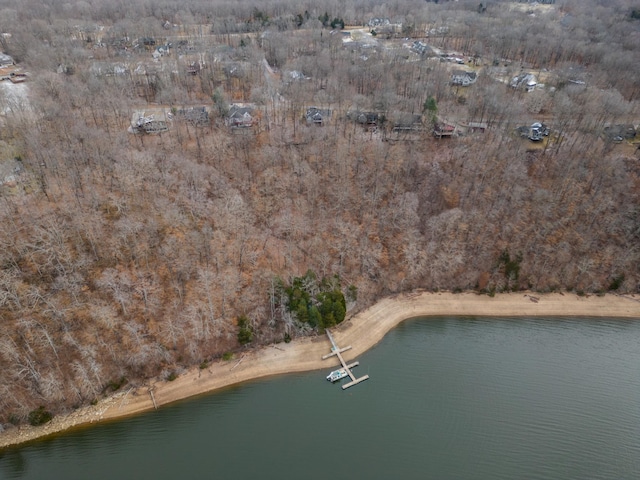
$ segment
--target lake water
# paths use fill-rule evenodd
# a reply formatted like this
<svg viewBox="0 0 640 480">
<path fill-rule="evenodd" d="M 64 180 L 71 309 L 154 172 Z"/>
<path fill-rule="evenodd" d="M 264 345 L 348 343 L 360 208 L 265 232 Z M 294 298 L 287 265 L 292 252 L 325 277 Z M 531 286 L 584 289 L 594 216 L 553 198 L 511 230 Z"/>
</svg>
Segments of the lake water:
<svg viewBox="0 0 640 480">
<path fill-rule="evenodd" d="M 379 345 L 360 357 L 356 377 L 368 373 L 371 379 L 345 391 L 325 380 L 331 364 L 325 370 L 279 377 L 248 383 L 131 419 L 93 427 L 0 453 L 0 479 L 223 479 L 408 479 L 531 480 L 640 479 L 640 322 L 631 320 L 438 318 L 411 320 L 394 329 Z"/>
</svg>

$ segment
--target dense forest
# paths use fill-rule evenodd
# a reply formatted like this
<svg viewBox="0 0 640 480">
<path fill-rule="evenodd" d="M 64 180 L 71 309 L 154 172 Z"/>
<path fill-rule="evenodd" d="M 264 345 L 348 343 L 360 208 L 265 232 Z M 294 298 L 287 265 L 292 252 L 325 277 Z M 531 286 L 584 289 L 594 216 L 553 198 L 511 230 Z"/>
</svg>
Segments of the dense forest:
<svg viewBox="0 0 640 480">
<path fill-rule="evenodd" d="M 0 0 L 0 52 L 14 60 L 0 93 L 0 425 L 28 421 L 30 412 L 65 413 L 123 386 L 158 377 L 171 379 L 188 368 L 238 349 L 313 334 L 385 295 L 419 289 L 473 290 L 488 295 L 502 291 L 638 292 L 640 285 L 640 135 L 634 134 L 640 120 L 640 2 L 623 0 L 559 0 L 542 4 L 510 1 L 332 0 L 97 1 Z"/>
</svg>

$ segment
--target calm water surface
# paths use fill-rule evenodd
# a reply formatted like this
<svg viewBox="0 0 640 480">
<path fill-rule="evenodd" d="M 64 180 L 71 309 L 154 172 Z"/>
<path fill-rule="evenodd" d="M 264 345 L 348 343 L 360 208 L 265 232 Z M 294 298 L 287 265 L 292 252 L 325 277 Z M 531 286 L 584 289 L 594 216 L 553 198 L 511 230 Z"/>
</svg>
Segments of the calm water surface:
<svg viewBox="0 0 640 480">
<path fill-rule="evenodd" d="M 413 320 L 400 325 L 376 347 L 361 357 L 357 375 L 368 373 L 372 379 L 345 391 L 323 379 L 330 369 L 253 382 L 132 419 L 90 428 L 0 453 L 0 479 L 213 479 L 224 478 L 247 479 L 468 479 L 472 480 L 523 479 L 640 479 L 640 322 L 627 320 L 438 318 Z"/>
</svg>

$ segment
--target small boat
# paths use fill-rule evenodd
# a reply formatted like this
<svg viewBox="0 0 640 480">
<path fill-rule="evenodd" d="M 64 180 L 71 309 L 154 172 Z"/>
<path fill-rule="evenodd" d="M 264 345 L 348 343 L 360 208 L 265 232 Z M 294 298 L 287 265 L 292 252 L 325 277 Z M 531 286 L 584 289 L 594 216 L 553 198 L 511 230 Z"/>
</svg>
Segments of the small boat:
<svg viewBox="0 0 640 480">
<path fill-rule="evenodd" d="M 343 368 L 333 371 L 326 377 L 328 381 L 335 382 L 347 376 L 348 375 L 345 369 Z"/>
</svg>

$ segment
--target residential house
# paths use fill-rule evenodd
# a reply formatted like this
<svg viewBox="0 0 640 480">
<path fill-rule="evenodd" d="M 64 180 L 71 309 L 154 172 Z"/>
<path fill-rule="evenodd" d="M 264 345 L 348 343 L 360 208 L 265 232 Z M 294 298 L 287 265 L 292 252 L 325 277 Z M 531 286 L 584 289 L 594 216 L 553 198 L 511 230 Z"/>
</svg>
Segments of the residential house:
<svg viewBox="0 0 640 480">
<path fill-rule="evenodd" d="M 413 52 L 418 54 L 421 55 L 427 56 L 428 55 L 434 55 L 434 51 L 433 50 L 430 46 L 423 42 L 417 40 L 415 41 L 414 41 L 410 48 Z"/>
<path fill-rule="evenodd" d="M 357 118 L 358 123 L 365 125 L 369 127 L 376 127 L 384 120 L 383 116 L 375 112 L 360 112 Z"/>
<path fill-rule="evenodd" d="M 253 106 L 249 106 L 236 104 L 231 104 L 228 114 L 225 120 L 225 123 L 232 128 L 248 128 L 253 126 L 254 120 L 252 113 L 254 110 Z"/>
<path fill-rule="evenodd" d="M 369 130 L 375 130 L 383 123 L 385 119 L 384 115 L 376 112 L 351 111 L 347 113 L 347 118 L 358 123 L 362 125 Z"/>
<path fill-rule="evenodd" d="M 617 124 L 615 125 L 611 125 L 604 128 L 604 135 L 606 139 L 616 142 L 621 142 L 626 139 L 631 139 L 635 138 L 637 132 L 635 127 L 631 124 Z"/>
<path fill-rule="evenodd" d="M 389 18 L 385 18 L 376 17 L 369 19 L 368 26 L 371 28 L 388 25 L 392 24 L 391 23 Z"/>
<path fill-rule="evenodd" d="M 429 28 L 428 25 L 425 31 L 425 35 L 428 39 L 431 36 L 444 36 L 448 34 L 450 29 L 449 28 L 449 27 L 445 25 L 446 26 L 440 26 L 436 28 Z"/>
<path fill-rule="evenodd" d="M 245 78 L 249 70 L 250 72 L 250 65 L 246 62 L 230 62 L 223 65 L 223 70 L 227 77 L 232 78 Z"/>
<path fill-rule="evenodd" d="M 64 64 L 60 63 L 55 71 L 59 74 L 72 75 L 75 73 L 75 67 L 71 65 Z"/>
<path fill-rule="evenodd" d="M 169 130 L 169 123 L 171 115 L 166 113 L 163 109 L 153 109 L 151 110 L 143 110 L 134 112 L 131 119 L 131 124 L 128 130 L 131 133 L 140 133 L 152 134 L 165 132 Z"/>
<path fill-rule="evenodd" d="M 154 102 L 161 85 L 160 74 L 163 69 L 163 63 L 153 64 L 138 63 L 137 65 L 131 65 L 133 69 L 130 74 L 136 95 L 143 98 L 148 102 Z"/>
<path fill-rule="evenodd" d="M 439 55 L 441 63 L 442 62 L 448 62 L 463 65 L 465 64 L 464 58 L 459 54 L 453 53 L 442 53 Z"/>
<path fill-rule="evenodd" d="M 376 35 L 386 35 L 388 39 L 392 36 L 397 36 L 402 33 L 402 24 L 390 24 L 388 25 L 384 25 L 372 28 L 372 32 Z"/>
<path fill-rule="evenodd" d="M 0 52 L 0 67 L 4 67 L 13 65 L 15 63 L 12 57 L 4 53 Z"/>
<path fill-rule="evenodd" d="M 204 69 L 206 64 L 205 57 L 204 53 L 184 53 L 179 55 L 179 64 L 182 65 L 188 75 L 196 76 Z"/>
<path fill-rule="evenodd" d="M 287 84 L 293 81 L 295 81 L 306 80 L 310 78 L 306 76 L 303 72 L 297 70 L 293 70 L 291 71 L 285 72 L 284 76 L 284 80 Z"/>
<path fill-rule="evenodd" d="M 175 114 L 177 118 L 183 119 L 188 122 L 197 127 L 209 126 L 210 122 L 209 112 L 205 106 L 199 107 L 193 107 L 183 108 L 175 110 Z"/>
<path fill-rule="evenodd" d="M 187 73 L 194 76 L 198 74 L 201 70 L 201 66 L 200 62 L 192 62 L 187 65 L 186 70 Z"/>
<path fill-rule="evenodd" d="M 162 24 L 162 28 L 166 30 L 169 30 L 178 28 L 178 25 L 172 23 L 167 20 L 165 20 Z"/>
<path fill-rule="evenodd" d="M 155 50 L 153 51 L 152 56 L 154 60 L 158 61 L 161 57 L 170 55 L 170 51 L 172 47 L 172 43 L 168 43 L 164 45 L 157 46 Z"/>
<path fill-rule="evenodd" d="M 310 107 L 306 110 L 305 117 L 307 124 L 324 125 L 331 116 L 331 110 L 327 109 L 322 109 L 315 107 Z"/>
<path fill-rule="evenodd" d="M 471 122 L 458 122 L 457 127 L 457 131 L 459 135 L 471 134 L 476 133 L 483 133 L 487 130 L 488 126 L 487 122 L 469 121 Z"/>
<path fill-rule="evenodd" d="M 405 133 L 412 132 L 421 131 L 423 127 L 422 120 L 422 116 L 418 114 L 414 114 L 402 113 L 395 118 L 393 125 L 393 133 Z"/>
<path fill-rule="evenodd" d="M 538 122 L 534 122 L 529 128 L 527 138 L 532 141 L 539 142 L 537 141 L 542 141 L 544 137 L 549 135 L 550 130 L 545 124 Z"/>
<path fill-rule="evenodd" d="M 130 53 L 129 51 L 132 46 L 130 38 L 126 36 L 121 37 L 105 37 L 102 44 L 109 46 L 113 50 L 113 54 L 116 55 L 128 56 Z"/>
<path fill-rule="evenodd" d="M 548 126 L 543 123 L 536 122 L 529 126 L 521 126 L 516 128 L 516 131 L 521 135 L 519 136 L 525 137 L 534 142 L 542 141 L 544 137 L 550 135 L 550 130 Z"/>
<path fill-rule="evenodd" d="M 534 74 L 530 73 L 524 73 L 514 77 L 510 83 L 510 87 L 518 89 L 522 89 L 528 92 L 532 91 L 536 88 L 537 84 L 537 80 Z"/>
<path fill-rule="evenodd" d="M 457 69 L 452 71 L 451 80 L 451 84 L 455 86 L 468 86 L 476 82 L 477 78 L 476 72 L 469 71 Z"/>
<path fill-rule="evenodd" d="M 433 135 L 438 138 L 448 137 L 452 137 L 458 134 L 458 128 L 456 124 L 445 120 L 438 120 L 434 125 L 433 131 Z"/>
<path fill-rule="evenodd" d="M 142 46 L 149 48 L 150 47 L 155 47 L 156 43 L 157 43 L 155 39 L 152 37 L 141 37 L 141 39 L 140 37 L 135 45 L 134 43 L 134 48 L 138 48 Z"/>
<path fill-rule="evenodd" d="M 130 74 L 130 70 L 128 65 L 123 63 L 95 62 L 90 66 L 89 72 L 93 75 L 97 77 L 107 76 L 124 76 Z"/>
</svg>

